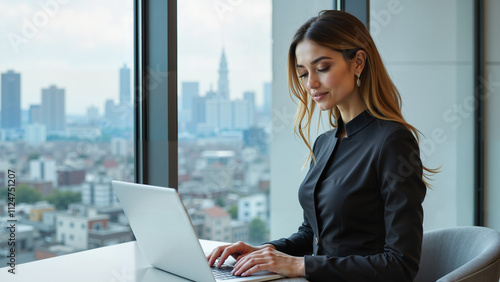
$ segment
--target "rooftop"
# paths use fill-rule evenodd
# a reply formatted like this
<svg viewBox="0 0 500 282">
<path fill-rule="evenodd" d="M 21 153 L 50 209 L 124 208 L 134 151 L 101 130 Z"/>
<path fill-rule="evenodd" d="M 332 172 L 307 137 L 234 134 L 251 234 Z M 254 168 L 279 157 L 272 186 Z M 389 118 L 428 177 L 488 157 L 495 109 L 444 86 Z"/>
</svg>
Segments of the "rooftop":
<svg viewBox="0 0 500 282">
<path fill-rule="evenodd" d="M 230 217 L 230 214 L 228 213 L 220 207 L 218 206 L 214 206 L 214 207 L 203 209 L 204 212 L 210 216 L 214 218 L 223 217 Z"/>
</svg>

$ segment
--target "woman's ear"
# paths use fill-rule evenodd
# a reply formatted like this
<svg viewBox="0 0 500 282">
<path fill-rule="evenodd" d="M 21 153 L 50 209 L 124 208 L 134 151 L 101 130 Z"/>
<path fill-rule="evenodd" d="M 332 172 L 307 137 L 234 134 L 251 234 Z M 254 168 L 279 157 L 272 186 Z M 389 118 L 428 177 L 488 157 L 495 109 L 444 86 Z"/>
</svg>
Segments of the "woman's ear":
<svg viewBox="0 0 500 282">
<path fill-rule="evenodd" d="M 355 56 L 352 61 L 354 68 L 355 74 L 361 74 L 365 66 L 366 58 L 367 56 L 365 51 L 363 50 L 358 50 Z"/>
</svg>

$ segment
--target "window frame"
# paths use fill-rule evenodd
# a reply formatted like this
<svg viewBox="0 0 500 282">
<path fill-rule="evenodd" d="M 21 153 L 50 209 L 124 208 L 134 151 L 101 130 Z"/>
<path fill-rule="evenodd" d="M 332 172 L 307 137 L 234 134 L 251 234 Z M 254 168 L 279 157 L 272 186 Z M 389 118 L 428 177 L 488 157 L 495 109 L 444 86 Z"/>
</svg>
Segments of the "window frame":
<svg viewBox="0 0 500 282">
<path fill-rule="evenodd" d="M 178 177 L 177 150 L 178 146 L 177 75 L 177 0 L 134 0 L 134 105 L 136 109 L 134 116 L 135 154 L 135 181 L 139 183 L 178 188 Z M 485 206 L 484 202 L 485 182 L 485 127 L 484 94 L 485 90 L 481 78 L 485 78 L 484 61 L 484 48 L 485 44 L 484 31 L 484 0 L 475 1 L 474 13 L 475 17 L 474 35 L 475 39 L 474 69 L 475 97 L 477 102 L 474 113 L 475 136 L 474 145 L 474 225 L 484 226 Z M 369 18 L 370 0 L 347 1 L 343 0 L 333 0 L 332 5 L 334 9 L 344 10 L 357 16 L 369 27 Z"/>
<path fill-rule="evenodd" d="M 135 182 L 173 188 L 178 189 L 178 177 L 177 150 L 178 146 L 177 103 L 177 0 L 134 0 L 134 106 L 136 110 L 134 115 L 135 163 L 136 169 Z"/>
</svg>

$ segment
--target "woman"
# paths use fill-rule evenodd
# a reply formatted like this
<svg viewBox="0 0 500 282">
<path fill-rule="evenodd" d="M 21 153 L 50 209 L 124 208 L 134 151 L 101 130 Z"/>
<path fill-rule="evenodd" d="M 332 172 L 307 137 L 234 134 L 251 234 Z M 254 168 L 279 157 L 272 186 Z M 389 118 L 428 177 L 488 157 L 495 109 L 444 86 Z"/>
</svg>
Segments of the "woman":
<svg viewBox="0 0 500 282">
<path fill-rule="evenodd" d="M 427 191 L 423 171 L 435 172 L 422 166 L 419 155 L 418 131 L 402 118 L 400 95 L 389 77 L 369 32 L 362 23 L 350 14 L 339 11 L 321 11 L 318 17 L 312 18 L 297 30 L 290 47 L 288 57 L 289 89 L 299 99 L 295 129 L 305 142 L 311 152 L 312 158 L 309 171 L 299 189 L 299 200 L 304 212 L 304 220 L 297 232 L 289 237 L 267 243 L 261 246 L 251 246 L 240 242 L 217 248 L 206 258 L 211 266 L 219 259 L 217 265 L 221 265 L 230 254 L 238 260 L 232 273 L 244 276 L 263 270 L 268 270 L 290 277 L 304 276 L 311 281 L 412 281 L 418 270 L 421 249 L 423 212 L 421 204 Z M 319 136 L 311 149 L 309 139 L 312 114 L 316 107 L 323 111 L 327 111 L 334 129 Z"/>
</svg>

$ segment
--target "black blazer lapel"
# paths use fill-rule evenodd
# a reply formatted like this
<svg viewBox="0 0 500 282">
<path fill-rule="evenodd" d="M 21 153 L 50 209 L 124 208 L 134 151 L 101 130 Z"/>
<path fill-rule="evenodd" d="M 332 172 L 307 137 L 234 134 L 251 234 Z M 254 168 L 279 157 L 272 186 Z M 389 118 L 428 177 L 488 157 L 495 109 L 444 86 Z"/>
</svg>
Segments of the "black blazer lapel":
<svg viewBox="0 0 500 282">
<path fill-rule="evenodd" d="M 315 192 L 318 182 L 335 147 L 338 140 L 336 136 L 337 129 L 325 133 L 317 139 L 315 146 L 315 152 L 316 164 L 313 164 L 305 178 L 303 186 L 307 186 L 306 190 L 308 195 L 306 195 L 309 200 L 304 201 L 303 206 L 305 212 L 308 217 L 309 222 L 316 236 L 320 235 L 319 234 L 316 211 Z"/>
</svg>

